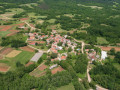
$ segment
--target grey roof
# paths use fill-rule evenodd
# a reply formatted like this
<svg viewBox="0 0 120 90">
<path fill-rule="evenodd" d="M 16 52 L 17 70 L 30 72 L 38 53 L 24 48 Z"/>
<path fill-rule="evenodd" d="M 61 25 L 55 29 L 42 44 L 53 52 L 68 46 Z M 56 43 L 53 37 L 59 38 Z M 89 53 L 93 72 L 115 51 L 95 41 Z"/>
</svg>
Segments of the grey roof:
<svg viewBox="0 0 120 90">
<path fill-rule="evenodd" d="M 32 57 L 30 61 L 32 61 L 37 62 L 39 59 L 43 54 L 43 52 L 38 52 L 40 53 L 37 53 Z"/>
</svg>

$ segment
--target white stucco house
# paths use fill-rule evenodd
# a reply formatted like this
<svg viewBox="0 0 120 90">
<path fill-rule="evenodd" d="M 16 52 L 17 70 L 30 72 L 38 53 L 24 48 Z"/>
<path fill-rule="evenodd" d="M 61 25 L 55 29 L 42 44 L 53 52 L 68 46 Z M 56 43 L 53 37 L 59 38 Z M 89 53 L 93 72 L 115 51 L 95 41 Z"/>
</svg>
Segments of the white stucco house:
<svg viewBox="0 0 120 90">
<path fill-rule="evenodd" d="M 101 54 L 101 59 L 104 60 L 107 58 L 107 52 L 106 51 L 102 51 Z"/>
</svg>

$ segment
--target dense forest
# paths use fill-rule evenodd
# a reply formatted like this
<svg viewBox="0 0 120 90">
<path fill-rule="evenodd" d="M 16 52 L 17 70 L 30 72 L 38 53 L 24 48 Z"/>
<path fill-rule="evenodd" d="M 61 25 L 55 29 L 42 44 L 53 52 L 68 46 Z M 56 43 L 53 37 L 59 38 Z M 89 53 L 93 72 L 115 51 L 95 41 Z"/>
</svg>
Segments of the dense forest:
<svg viewBox="0 0 120 90">
<path fill-rule="evenodd" d="M 23 3 L 21 4 L 28 3 L 35 3 L 40 0 L 0 0 L 0 2 L 13 3 Z"/>
<path fill-rule="evenodd" d="M 120 32 L 119 27 L 120 29 L 119 23 L 120 25 L 120 19 L 118 15 L 120 15 L 120 4 L 118 0 L 91 0 L 84 2 L 83 0 L 75 0 L 77 1 L 69 0 L 44 0 L 44 2 L 38 2 L 38 6 L 31 6 L 34 8 L 30 8 L 26 6 L 22 6 L 12 3 L 5 5 L 7 4 L 2 4 L 0 5 L 4 7 L 0 7 L 0 8 L 2 11 L 0 13 L 5 13 L 7 8 L 17 8 L 15 7 L 21 8 L 25 10 L 25 13 L 16 14 L 12 17 L 17 18 L 19 18 L 25 16 L 27 16 L 27 13 L 33 12 L 37 15 L 43 15 L 48 17 L 43 20 L 57 19 L 56 20 L 55 24 L 61 24 L 61 29 L 69 31 L 74 29 L 78 29 L 78 32 L 82 26 L 82 23 L 86 23 L 90 25 L 90 27 L 84 29 L 88 32 L 88 35 L 84 38 L 83 36 L 82 38 L 78 35 L 76 35 L 81 33 L 77 32 L 76 32 L 72 35 L 77 39 L 83 39 L 87 41 L 88 43 L 92 43 L 96 44 L 96 41 L 97 37 L 104 37 L 110 43 L 114 43 L 112 44 L 119 43 L 120 43 Z M 89 6 L 89 5 L 94 6 L 98 6 L 102 8 L 103 9 L 92 9 L 88 7 L 78 6 L 78 4 L 81 4 Z M 65 16 L 65 14 L 71 14 L 75 17 L 70 18 L 72 17 Z M 112 2 L 111 4 L 108 4 L 108 2 Z M 15 2 L 21 2 L 19 1 L 21 0 L 17 1 Z M 117 2 L 115 4 L 114 1 L 115 1 Z M 28 1 L 29 3 L 29 0 L 27 0 Z M 105 3 L 100 3 L 103 2 Z M 56 17 L 59 16 L 61 17 Z M 88 42 L 91 41 L 93 42 Z M 33 0 L 30 0 L 31 1 Z"/>
</svg>

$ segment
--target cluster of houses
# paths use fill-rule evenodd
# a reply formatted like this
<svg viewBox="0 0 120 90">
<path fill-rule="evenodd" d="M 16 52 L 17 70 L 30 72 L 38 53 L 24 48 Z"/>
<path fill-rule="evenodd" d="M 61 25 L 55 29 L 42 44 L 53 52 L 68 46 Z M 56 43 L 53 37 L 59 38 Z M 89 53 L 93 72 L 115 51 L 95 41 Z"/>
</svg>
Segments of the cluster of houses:
<svg viewBox="0 0 120 90">
<path fill-rule="evenodd" d="M 88 57 L 89 60 L 90 58 L 91 62 L 95 60 L 105 60 L 107 57 L 107 52 L 105 51 L 101 51 L 101 56 L 97 54 L 95 50 L 93 49 L 87 49 L 85 50 Z"/>
<path fill-rule="evenodd" d="M 48 45 L 51 44 L 51 48 L 48 50 L 48 54 L 50 52 L 59 54 L 58 55 L 58 57 L 54 59 L 51 59 L 51 61 L 56 61 L 57 60 L 61 61 L 62 60 L 66 60 L 67 56 L 67 52 L 61 54 L 57 51 L 63 50 L 63 48 L 68 48 L 66 49 L 71 48 L 74 53 L 74 48 L 78 45 L 76 43 L 71 41 L 72 40 L 67 39 L 67 35 L 62 36 L 58 34 L 57 34 L 56 30 L 53 30 L 51 33 L 50 37 L 46 39 L 46 41 Z M 61 45 L 58 44 L 61 43 Z"/>
<path fill-rule="evenodd" d="M 96 52 L 94 49 L 87 49 L 85 50 L 88 57 L 88 59 L 92 60 L 91 61 L 91 62 L 100 58 L 100 57 Z"/>
</svg>

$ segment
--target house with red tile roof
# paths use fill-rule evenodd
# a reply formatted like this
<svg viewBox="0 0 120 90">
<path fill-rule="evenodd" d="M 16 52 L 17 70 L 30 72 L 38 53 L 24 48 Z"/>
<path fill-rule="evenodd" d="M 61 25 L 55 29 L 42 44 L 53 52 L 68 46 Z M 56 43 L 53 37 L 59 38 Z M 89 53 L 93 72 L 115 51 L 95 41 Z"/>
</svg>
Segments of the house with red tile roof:
<svg viewBox="0 0 120 90">
<path fill-rule="evenodd" d="M 28 40 L 35 40 L 35 36 L 30 36 Z"/>
</svg>

